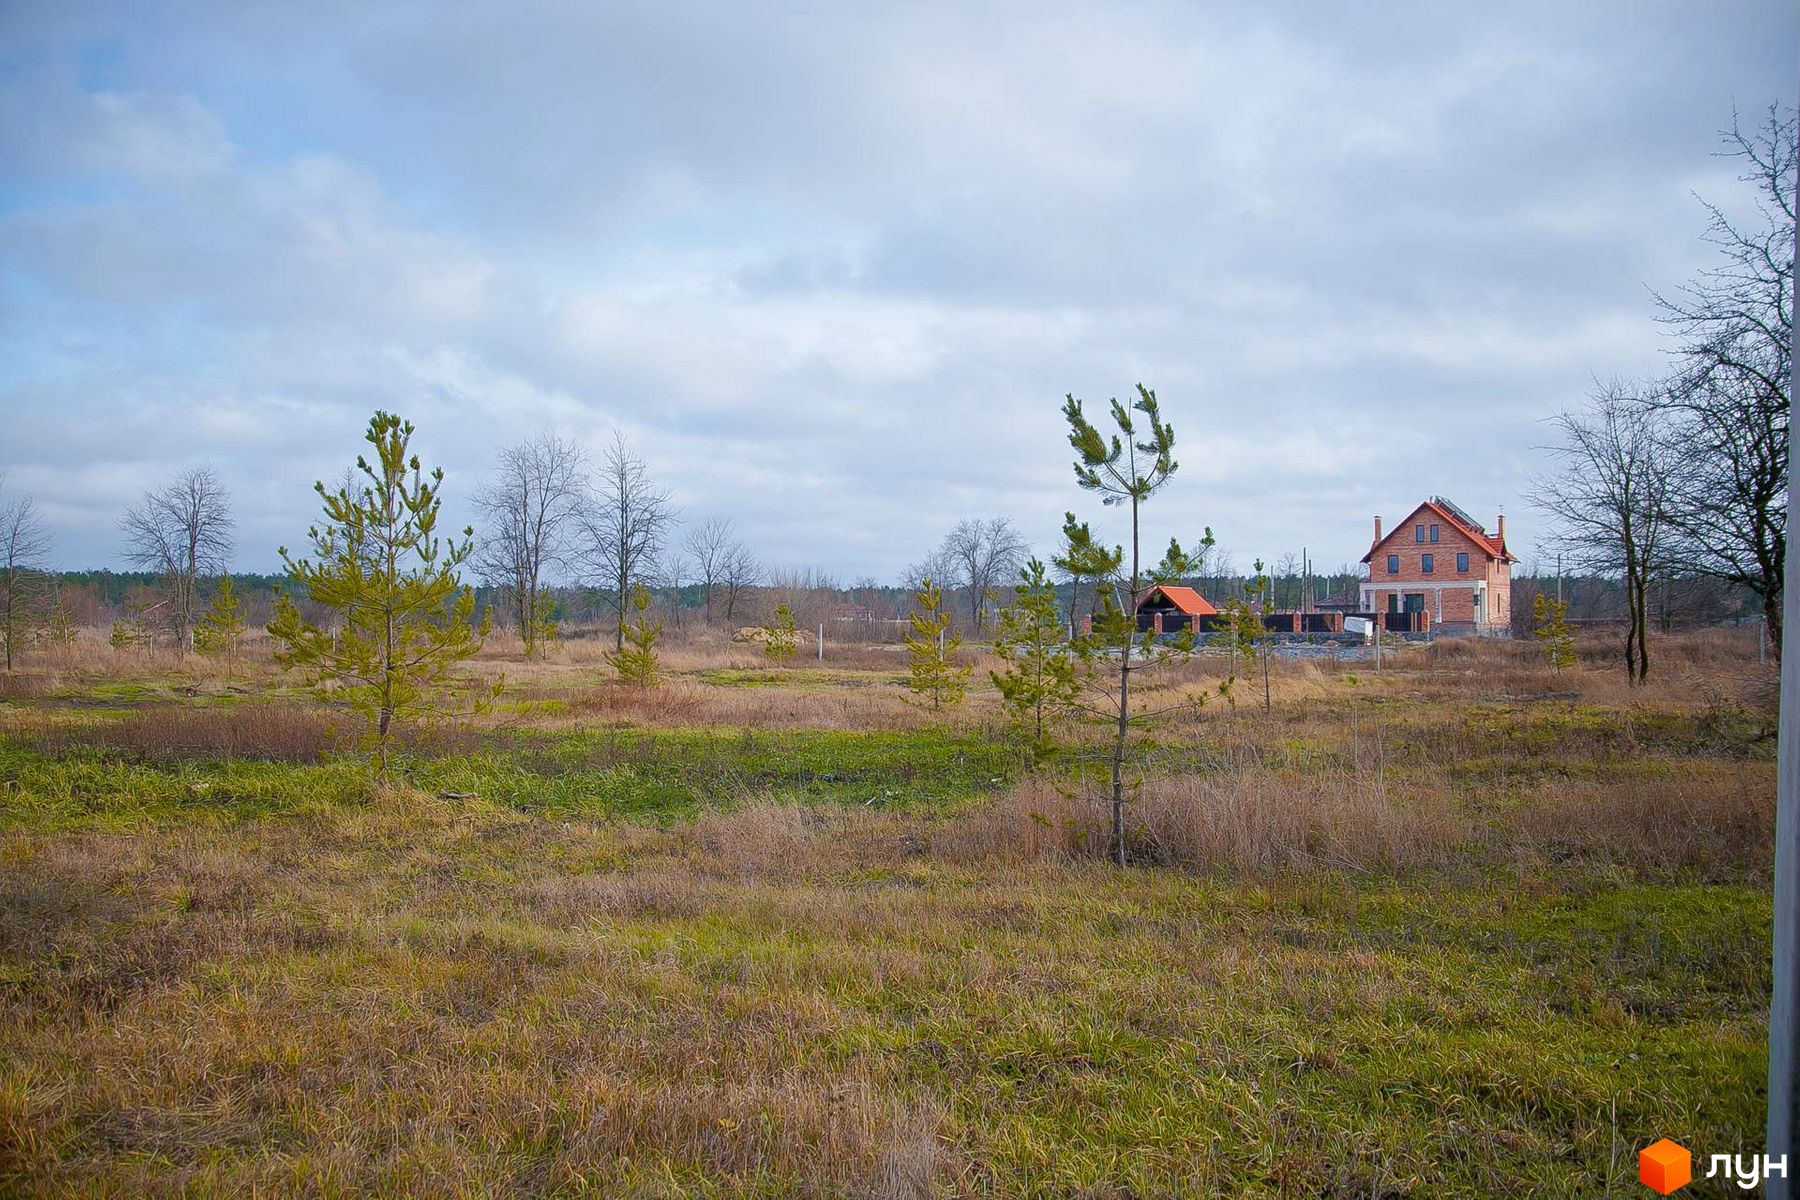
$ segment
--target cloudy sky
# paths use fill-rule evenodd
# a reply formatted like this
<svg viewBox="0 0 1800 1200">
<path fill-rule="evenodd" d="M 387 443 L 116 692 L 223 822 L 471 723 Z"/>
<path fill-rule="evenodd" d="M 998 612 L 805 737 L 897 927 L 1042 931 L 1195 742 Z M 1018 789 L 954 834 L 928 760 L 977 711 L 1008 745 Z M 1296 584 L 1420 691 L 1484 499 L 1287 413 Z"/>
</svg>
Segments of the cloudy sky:
<svg viewBox="0 0 1800 1200">
<path fill-rule="evenodd" d="M 595 444 L 622 429 L 690 517 L 727 513 L 766 562 L 892 579 L 963 515 L 1008 515 L 1047 548 L 1066 508 L 1098 511 L 1073 485 L 1057 406 L 1068 391 L 1097 404 L 1147 382 L 1177 427 L 1181 471 L 1151 511 L 1154 540 L 1212 528 L 1241 564 L 1308 546 L 1325 567 L 1366 551 L 1369 520 L 1442 492 L 1486 520 L 1503 505 L 1515 547 L 1528 557 L 1538 532 L 1526 501 L 1551 412 L 1579 401 L 1596 376 L 1656 372 L 1667 347 L 1647 297 L 1708 261 L 1696 192 L 1732 205 L 1741 188 L 1714 150 L 1731 113 L 1795 97 L 1800 20 L 1789 0 L 1762 3 L 867 5 L 513 3 L 118 3 L 12 0 L 0 8 L 0 465 L 50 518 L 64 567 L 118 565 L 117 516 L 146 488 L 188 464 L 213 463 L 237 502 L 239 569 L 270 569 L 312 518 L 311 480 L 340 473 L 376 407 L 409 416 L 459 515 L 497 447 L 544 429 Z"/>
</svg>

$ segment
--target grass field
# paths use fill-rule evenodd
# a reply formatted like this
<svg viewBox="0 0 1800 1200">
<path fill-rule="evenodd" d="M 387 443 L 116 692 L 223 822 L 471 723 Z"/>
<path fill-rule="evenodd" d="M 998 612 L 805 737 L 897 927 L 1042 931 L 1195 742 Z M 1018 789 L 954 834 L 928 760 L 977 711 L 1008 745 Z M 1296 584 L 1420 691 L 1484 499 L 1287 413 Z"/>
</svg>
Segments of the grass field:
<svg viewBox="0 0 1800 1200">
<path fill-rule="evenodd" d="M 89 648 L 0 681 L 0 1194 L 32 1195 L 953 1196 L 1635 1196 L 1638 1148 L 1666 1135 L 1705 1155 L 1760 1152 L 1768 969 L 1774 693 L 1750 640 L 1716 632 L 1658 642 L 1660 680 L 1634 694 L 1604 661 L 1551 675 L 1522 646 L 1441 644 L 1388 665 L 1277 665 L 1271 713 L 1243 697 L 1154 729 L 1131 814 L 1132 868 L 1104 864 L 1105 818 L 1078 759 L 1026 776 L 984 692 L 940 720 L 900 702 L 903 662 L 886 648 L 833 648 L 826 661 L 773 670 L 744 648 L 699 643 L 670 652 L 667 684 L 648 693 L 614 687 L 582 643 L 530 664 L 497 645 L 474 668 L 509 680 L 495 713 L 417 740 L 403 786 L 377 793 L 344 754 L 345 721 L 256 659 L 234 672 Z M 1221 666 L 1207 660 L 1175 671 L 1165 690 L 1204 689 Z"/>
</svg>

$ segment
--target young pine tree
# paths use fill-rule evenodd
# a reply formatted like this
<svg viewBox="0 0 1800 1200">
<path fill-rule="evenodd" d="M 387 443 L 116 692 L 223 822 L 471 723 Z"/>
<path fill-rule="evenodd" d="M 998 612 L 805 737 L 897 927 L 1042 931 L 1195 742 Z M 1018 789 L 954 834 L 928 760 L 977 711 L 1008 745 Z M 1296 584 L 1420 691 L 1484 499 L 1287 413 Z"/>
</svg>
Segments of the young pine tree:
<svg viewBox="0 0 1800 1200">
<path fill-rule="evenodd" d="M 1080 691 L 1076 663 L 1056 597 L 1042 562 L 1033 556 L 1021 572 L 1016 602 L 1000 610 L 993 650 L 1006 664 L 1006 671 L 989 673 L 999 691 L 1011 727 L 1029 760 L 1041 760 L 1055 750 L 1048 726 L 1072 708 Z"/>
<path fill-rule="evenodd" d="M 1240 667 L 1248 672 L 1257 659 L 1264 630 L 1262 619 L 1250 599 L 1242 598 L 1227 602 L 1220 611 L 1224 619 L 1221 635 L 1212 642 L 1227 649 L 1230 661 L 1227 678 L 1222 690 L 1234 709 L 1236 704 L 1235 687 Z"/>
<path fill-rule="evenodd" d="M 632 589 L 631 600 L 632 618 L 624 627 L 622 648 L 606 654 L 606 659 L 615 669 L 623 682 L 640 687 L 651 687 L 657 682 L 658 664 L 655 646 L 664 628 L 662 619 L 651 620 L 649 613 L 651 594 L 641 583 Z"/>
<path fill-rule="evenodd" d="M 234 666 L 245 628 L 242 612 L 242 602 L 229 575 L 222 577 L 212 597 L 207 611 L 196 625 L 194 633 L 194 648 L 198 653 L 224 655 L 228 670 Z"/>
<path fill-rule="evenodd" d="M 1110 761 L 1111 857 L 1122 867 L 1126 862 L 1124 810 L 1127 760 L 1133 728 L 1157 714 L 1133 707 L 1132 686 L 1135 674 L 1192 654 L 1194 633 L 1191 627 L 1172 639 L 1159 638 L 1153 629 L 1139 629 L 1136 609 L 1152 587 L 1176 583 L 1189 573 L 1192 562 L 1177 540 L 1172 539 L 1161 561 L 1151 568 L 1142 564 L 1140 544 L 1141 511 L 1176 471 L 1173 427 L 1163 420 L 1155 392 L 1139 384 L 1137 399 L 1128 406 L 1112 399 L 1109 409 L 1116 432 L 1104 434 L 1085 416 L 1081 402 L 1069 394 L 1063 409 L 1076 459 L 1073 467 L 1079 487 L 1099 496 L 1103 506 L 1128 508 L 1131 517 L 1129 545 L 1108 548 L 1096 541 L 1085 525 L 1065 521 L 1064 569 L 1094 581 L 1098 604 L 1089 633 L 1074 642 L 1113 727 Z M 1199 701 L 1191 698 L 1172 706 L 1190 710 Z"/>
<path fill-rule="evenodd" d="M 359 456 L 356 466 L 365 479 L 357 489 L 353 478 L 333 492 L 316 483 L 326 519 L 308 531 L 315 558 L 293 558 L 283 546 L 280 557 L 312 602 L 336 614 L 336 628 L 322 628 L 304 620 L 296 603 L 279 593 L 270 633 L 277 643 L 276 661 L 305 672 L 315 685 L 333 687 L 366 722 L 365 744 L 381 781 L 386 783 L 395 724 L 438 719 L 461 705 L 466 691 L 454 685 L 453 670 L 479 650 L 491 625 L 487 614 L 475 622 L 473 591 L 463 585 L 458 572 L 472 550 L 472 530 L 464 530 L 462 542 L 438 538 L 442 470 L 425 475 L 408 446 L 415 427 L 392 414 L 376 412 L 364 437 L 374 450 L 375 461 Z M 499 684 L 467 697 L 476 709 L 483 708 L 499 690 Z"/>
<path fill-rule="evenodd" d="M 1573 634 L 1567 622 L 1568 602 L 1540 593 L 1533 600 L 1534 636 L 1541 642 L 1547 662 L 1558 672 L 1576 663 Z"/>
<path fill-rule="evenodd" d="M 527 656 L 547 657 L 557 644 L 559 626 L 556 614 L 556 602 L 546 589 L 539 589 L 533 603 L 533 611 L 522 635 L 527 645 Z"/>
<path fill-rule="evenodd" d="M 76 643 L 78 635 L 73 614 L 62 592 L 58 590 L 49 614 L 46 635 L 47 643 L 60 648 L 68 648 Z"/>
<path fill-rule="evenodd" d="M 1087 564 L 1073 557 L 1066 553 L 1052 555 L 1050 566 L 1070 582 L 1071 588 L 1067 627 L 1070 637 L 1076 637 L 1081 606 L 1083 580 Z M 1066 547 L 1092 543 L 1092 531 L 1087 523 L 1077 523 L 1074 512 L 1066 512 L 1062 531 Z"/>
<path fill-rule="evenodd" d="M 1244 597 L 1226 606 L 1226 642 L 1232 657 L 1231 671 L 1221 690 L 1229 697 L 1236 682 L 1238 664 L 1241 660 L 1247 672 L 1260 662 L 1266 713 L 1272 710 L 1269 674 L 1268 629 L 1261 614 L 1268 610 L 1272 584 L 1260 558 L 1253 563 L 1255 573 L 1247 583 Z"/>
<path fill-rule="evenodd" d="M 916 606 L 909 616 L 910 629 L 905 638 L 910 660 L 908 688 L 914 695 L 907 702 L 936 711 L 961 703 L 966 696 L 967 681 L 973 670 L 972 665 L 958 664 L 953 658 L 963 639 L 950 632 L 951 614 L 944 606 L 941 588 L 927 577 L 914 597 Z"/>
<path fill-rule="evenodd" d="M 764 646 L 765 654 L 772 662 L 781 663 L 793 659 L 798 651 L 798 632 L 795 619 L 788 604 L 783 602 L 775 609 L 770 625 L 765 629 Z"/>
</svg>

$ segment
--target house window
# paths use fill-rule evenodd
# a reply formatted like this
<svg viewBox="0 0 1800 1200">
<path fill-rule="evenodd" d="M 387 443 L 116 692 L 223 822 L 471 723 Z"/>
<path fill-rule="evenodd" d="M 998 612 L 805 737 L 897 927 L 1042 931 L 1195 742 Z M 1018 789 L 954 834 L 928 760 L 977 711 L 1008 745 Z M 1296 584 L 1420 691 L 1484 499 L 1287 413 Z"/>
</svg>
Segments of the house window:
<svg viewBox="0 0 1800 1200">
<path fill-rule="evenodd" d="M 1387 572 L 1390 574 L 1398 574 L 1399 570 L 1399 556 L 1396 554 L 1391 554 L 1387 556 Z"/>
<path fill-rule="evenodd" d="M 1459 573 L 1467 573 L 1469 569 L 1469 555 L 1465 552 L 1459 552 L 1456 557 L 1456 568 Z"/>
<path fill-rule="evenodd" d="M 1429 526 L 1429 541 L 1436 544 L 1439 540 L 1439 525 L 1434 523 Z"/>
<path fill-rule="evenodd" d="M 1401 595 L 1398 593 L 1389 593 L 1389 611 L 1396 613 L 1401 612 Z"/>
<path fill-rule="evenodd" d="M 1415 543 L 1423 543 L 1425 540 L 1425 533 L 1423 524 L 1415 525 Z"/>
<path fill-rule="evenodd" d="M 1423 573 L 1434 573 L 1434 555 L 1430 553 L 1426 553 L 1421 556 L 1421 568 Z"/>
</svg>

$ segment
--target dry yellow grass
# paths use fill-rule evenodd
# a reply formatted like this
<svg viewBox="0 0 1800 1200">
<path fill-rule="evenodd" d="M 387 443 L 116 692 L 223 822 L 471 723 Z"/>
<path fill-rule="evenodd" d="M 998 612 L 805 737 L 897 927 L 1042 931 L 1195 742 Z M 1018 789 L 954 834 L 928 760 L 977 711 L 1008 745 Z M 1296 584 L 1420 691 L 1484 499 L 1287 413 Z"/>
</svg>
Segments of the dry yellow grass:
<svg viewBox="0 0 1800 1200">
<path fill-rule="evenodd" d="M 1666 1134 L 1709 1150 L 1753 1144 L 1765 1005 L 1772 772 L 1754 651 L 1730 636 L 1669 642 L 1651 687 L 1626 693 L 1595 660 L 1558 676 L 1512 645 L 1410 650 L 1377 677 L 1367 664 L 1276 663 L 1273 714 L 1245 696 L 1160 725 L 1129 811 L 1133 869 L 1103 863 L 1105 809 L 1065 771 L 991 785 L 991 700 L 981 693 L 945 722 L 902 705 L 887 668 L 850 663 L 778 670 L 727 644 L 680 646 L 665 688 L 620 689 L 572 642 L 544 662 L 510 662 L 499 645 L 473 669 L 508 673 L 509 704 L 420 764 L 473 782 L 369 796 L 341 765 L 316 766 L 331 720 L 283 695 L 265 662 L 227 681 L 209 664 L 77 659 L 0 699 L 0 1194 L 30 1195 L 411 1195 L 741 1197 L 1605 1195 L 1632 1188 L 1630 1146 Z M 686 770 L 709 806 L 631 818 L 608 800 Z M 1220 664 L 1207 660 L 1170 671 L 1163 696 L 1210 687 Z M 906 755 L 946 777 L 907 774 Z M 813 756 L 785 775 L 779 755 Z"/>
<path fill-rule="evenodd" d="M 1463 828 L 1413 822 L 1372 851 L 1365 835 L 1397 810 L 1348 793 L 1324 816 L 1272 774 L 1221 792 L 1178 781 L 1156 801 L 1161 818 L 1199 823 L 1166 848 L 1224 876 L 1216 886 L 1158 869 L 1119 873 L 1055 838 L 1031 842 L 1041 789 L 945 818 L 754 802 L 674 828 L 562 826 L 409 794 L 296 822 L 145 837 L 0 835 L 0 951 L 34 972 L 9 975 L 0 1011 L 12 1032 L 0 1057 L 0 1181 L 21 1194 L 218 1195 L 265 1193 L 594 1196 L 1369 1195 L 1384 1177 L 1435 1181 L 1435 1194 L 1486 1195 L 1493 1184 L 1565 1194 L 1604 1190 L 1611 1103 L 1622 1101 L 1629 1127 L 1696 1129 L 1714 1145 L 1748 1105 L 1719 1106 L 1754 1043 L 1754 930 L 1737 943 L 1737 909 L 1633 916 L 1636 933 L 1609 925 L 1604 893 L 1565 890 L 1537 872 L 1531 816 L 1508 822 L 1485 845 L 1511 886 L 1438 874 L 1415 889 L 1316 869 L 1438 866 Z M 1677 1035 L 1690 1051 L 1680 1071 L 1654 1080 L 1608 1065 Z M 1675 999 L 1685 960 L 1663 961 L 1699 936 L 1710 990 Z M 1657 792 L 1615 820 L 1676 817 L 1692 799 Z M 1444 1095 L 1447 1114 L 1380 1101 L 1370 1088 Z M 1737 853 L 1739 836 L 1722 827 L 1701 842 L 1710 856 Z M 1568 913 L 1601 942 L 1538 930 Z M 1509 1136 L 1455 1157 L 1464 1128 Z M 1598 1065 L 1581 1057 L 1594 1030 L 1614 1052 Z M 1716 1008 L 1725 987 L 1745 989 L 1743 1007 Z"/>
</svg>

